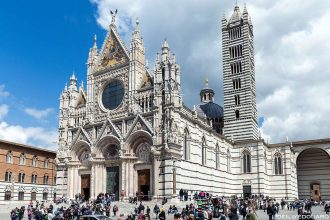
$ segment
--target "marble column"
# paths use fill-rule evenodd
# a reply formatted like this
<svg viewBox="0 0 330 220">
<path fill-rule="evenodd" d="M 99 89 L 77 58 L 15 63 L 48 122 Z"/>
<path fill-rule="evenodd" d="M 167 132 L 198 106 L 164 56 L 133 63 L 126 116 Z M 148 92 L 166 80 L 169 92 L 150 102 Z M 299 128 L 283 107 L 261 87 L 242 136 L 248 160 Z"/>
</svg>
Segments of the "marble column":
<svg viewBox="0 0 330 220">
<path fill-rule="evenodd" d="M 153 195 L 154 199 L 158 197 L 159 197 L 159 185 L 158 187 L 159 181 L 159 174 L 160 160 L 159 162 L 158 157 L 154 157 L 153 162 L 153 179 L 152 177 L 153 185 Z"/>
</svg>

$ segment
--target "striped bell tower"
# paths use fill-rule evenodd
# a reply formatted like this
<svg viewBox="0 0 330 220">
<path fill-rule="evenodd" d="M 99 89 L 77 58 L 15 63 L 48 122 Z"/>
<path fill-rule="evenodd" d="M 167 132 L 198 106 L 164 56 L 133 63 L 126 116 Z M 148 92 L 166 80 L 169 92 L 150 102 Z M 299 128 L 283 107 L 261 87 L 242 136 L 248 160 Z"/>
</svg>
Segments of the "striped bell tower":
<svg viewBox="0 0 330 220">
<path fill-rule="evenodd" d="M 258 139 L 258 129 L 256 101 L 255 71 L 254 56 L 254 45 L 253 26 L 251 20 L 245 5 L 242 15 L 237 4 L 232 15 L 228 22 L 225 16 L 222 19 L 222 44 L 224 96 L 224 134 L 226 137 L 235 141 L 250 140 L 254 140 Z"/>
</svg>

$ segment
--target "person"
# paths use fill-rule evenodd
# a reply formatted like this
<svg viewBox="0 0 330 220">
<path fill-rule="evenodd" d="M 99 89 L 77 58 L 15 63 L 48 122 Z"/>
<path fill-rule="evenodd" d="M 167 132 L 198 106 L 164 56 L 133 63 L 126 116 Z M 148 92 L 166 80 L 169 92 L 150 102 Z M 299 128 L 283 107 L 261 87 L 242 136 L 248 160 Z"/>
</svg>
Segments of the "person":
<svg viewBox="0 0 330 220">
<path fill-rule="evenodd" d="M 174 216 L 174 220 L 181 220 L 181 216 L 180 213 L 175 213 Z"/>
<path fill-rule="evenodd" d="M 113 206 L 113 211 L 115 217 L 116 215 L 117 210 L 118 212 L 118 206 L 116 204 Z"/>
<path fill-rule="evenodd" d="M 182 187 L 179 192 L 180 200 L 181 202 L 183 199 L 183 195 L 184 193 Z"/>
<path fill-rule="evenodd" d="M 158 214 L 160 211 L 160 210 L 157 204 L 155 204 L 154 208 L 154 212 L 156 215 L 156 220 L 158 218 Z"/>
<path fill-rule="evenodd" d="M 146 211 L 147 215 L 150 215 L 150 209 L 148 205 Z"/>
<path fill-rule="evenodd" d="M 230 213 L 228 215 L 229 219 L 232 220 L 238 220 L 237 209 L 236 208 L 232 206 L 230 210 Z"/>
<path fill-rule="evenodd" d="M 162 208 L 160 211 L 159 216 L 158 216 L 160 220 L 166 220 L 166 214 L 164 209 Z"/>
<path fill-rule="evenodd" d="M 241 220 L 245 220 L 247 213 L 247 208 L 245 203 L 243 203 L 240 208 L 240 213 L 243 217 L 243 219 Z"/>
<path fill-rule="evenodd" d="M 273 220 L 273 215 L 275 215 L 275 211 L 271 203 L 269 203 L 267 209 L 267 215 L 269 216 L 269 220 Z"/>
</svg>

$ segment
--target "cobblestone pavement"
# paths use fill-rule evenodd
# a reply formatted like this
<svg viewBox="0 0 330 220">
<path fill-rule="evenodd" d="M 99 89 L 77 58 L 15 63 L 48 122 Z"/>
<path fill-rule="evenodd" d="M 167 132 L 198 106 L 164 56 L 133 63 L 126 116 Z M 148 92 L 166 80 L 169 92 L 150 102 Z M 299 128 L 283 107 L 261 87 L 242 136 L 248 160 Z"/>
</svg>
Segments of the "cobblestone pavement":
<svg viewBox="0 0 330 220">
<path fill-rule="evenodd" d="M 9 217 L 10 210 L 16 207 L 20 207 L 24 205 L 27 205 L 28 201 L 24 203 L 14 203 L 0 204 L 0 220 L 10 220 L 10 215 Z M 276 216 L 276 220 L 284 219 L 285 220 L 298 220 L 299 218 L 297 215 L 297 210 L 293 211 L 285 210 L 280 210 L 279 214 Z M 125 216 L 133 211 L 133 210 L 135 206 L 136 205 L 125 202 L 115 202 L 112 204 L 117 204 L 119 207 L 119 212 L 117 213 L 117 217 L 121 213 L 125 214 Z M 315 220 L 322 220 L 326 219 L 330 220 L 330 216 L 325 214 L 323 207 L 319 206 L 317 207 L 313 207 L 312 209 L 313 215 Z M 261 220 L 268 220 L 268 216 L 267 215 L 264 211 L 260 210 L 257 211 L 258 219 Z M 152 202 L 145 202 L 145 207 L 149 206 L 152 211 L 156 202 L 154 201 Z M 171 203 L 176 205 L 179 209 L 179 210 L 187 204 L 185 201 L 185 203 L 181 202 L 176 202 L 178 203 Z M 171 220 L 173 219 L 173 215 L 168 215 L 166 219 Z M 163 207 L 167 210 L 170 204 L 167 204 Z M 242 216 L 238 216 L 240 220 L 242 219 Z M 62 204 L 63 205 L 68 207 L 70 205 Z M 112 217 L 112 219 L 116 220 L 116 217 Z M 24 220 L 27 219 L 26 214 Z M 154 218 L 155 217 L 152 213 L 152 217 Z"/>
</svg>

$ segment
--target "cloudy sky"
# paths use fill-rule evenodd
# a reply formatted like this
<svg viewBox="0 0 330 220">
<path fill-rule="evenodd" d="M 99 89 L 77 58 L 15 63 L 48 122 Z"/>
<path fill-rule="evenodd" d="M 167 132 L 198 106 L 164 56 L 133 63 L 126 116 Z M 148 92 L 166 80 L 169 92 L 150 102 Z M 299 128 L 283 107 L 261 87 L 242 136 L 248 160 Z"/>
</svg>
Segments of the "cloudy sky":
<svg viewBox="0 0 330 220">
<path fill-rule="evenodd" d="M 89 49 L 92 45 L 93 34 L 98 34 L 98 45 L 101 46 L 111 19 L 108 11 L 118 9 L 117 28 L 128 46 L 137 16 L 140 22 L 146 50 L 146 56 L 152 70 L 156 54 L 160 49 L 162 41 L 166 38 L 181 67 L 182 85 L 184 101 L 189 107 L 199 102 L 198 93 L 204 84 L 206 76 L 216 93 L 216 100 L 221 106 L 223 102 L 222 81 L 221 40 L 220 19 L 225 14 L 228 18 L 232 13 L 235 1 L 209 0 L 205 1 L 189 0 L 174 1 L 132 0 L 112 0 L 68 1 L 63 0 L 50 3 L 27 3 L 18 9 L 14 3 L 9 3 L 0 9 L 0 24 L 2 28 L 0 39 L 0 65 L 1 69 L 0 88 L 0 139 L 4 139 L 51 148 L 55 148 L 59 95 L 73 70 L 77 74 L 79 82 L 87 77 L 85 65 Z M 329 116 L 330 110 L 330 71 L 326 65 L 330 57 L 330 2 L 325 0 L 279 0 L 275 1 L 255 0 L 247 0 L 246 4 L 254 25 L 255 43 L 257 99 L 258 111 L 262 122 L 261 127 L 264 138 L 273 143 L 285 141 L 287 135 L 290 140 L 303 140 L 330 137 L 328 130 L 330 122 Z M 244 2 L 238 1 L 239 6 L 243 9 Z"/>
</svg>

